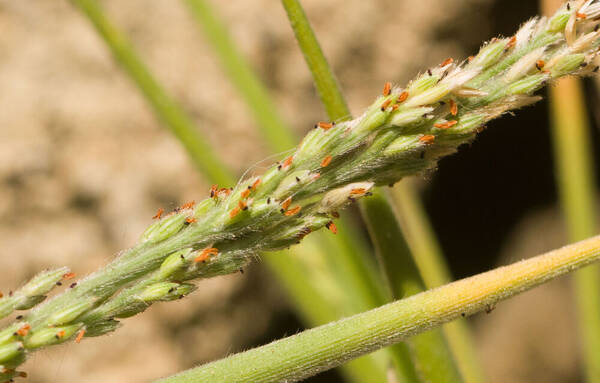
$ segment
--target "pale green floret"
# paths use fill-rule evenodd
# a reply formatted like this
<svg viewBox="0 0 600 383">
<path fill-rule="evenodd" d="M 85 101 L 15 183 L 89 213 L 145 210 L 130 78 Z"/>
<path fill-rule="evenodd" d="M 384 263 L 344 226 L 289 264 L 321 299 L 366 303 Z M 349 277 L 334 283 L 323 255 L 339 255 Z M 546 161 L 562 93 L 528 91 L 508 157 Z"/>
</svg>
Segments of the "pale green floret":
<svg viewBox="0 0 600 383">
<path fill-rule="evenodd" d="M 292 172 L 283 179 L 273 194 L 273 197 L 278 200 L 283 198 L 289 195 L 304 185 L 311 180 L 310 175 L 310 170 L 299 170 Z"/>
<path fill-rule="evenodd" d="M 569 19 L 572 13 L 571 11 L 565 11 L 567 10 L 557 13 L 549 20 L 547 28 L 549 32 L 553 33 L 560 32 L 564 30 Z"/>
<path fill-rule="evenodd" d="M 20 323 L 14 323 L 5 329 L 1 331 L 0 332 L 0 345 L 4 344 L 10 341 L 14 340 L 15 336 L 14 333 L 24 324 L 19 322 Z"/>
<path fill-rule="evenodd" d="M 25 296 L 45 295 L 56 286 L 56 283 L 60 281 L 69 271 L 68 267 L 64 267 L 54 270 L 50 270 L 44 271 L 40 273 L 33 278 L 24 286 L 20 290 Z"/>
<path fill-rule="evenodd" d="M 414 125 L 425 121 L 426 119 L 425 115 L 433 111 L 435 109 L 431 107 L 418 107 L 420 108 L 400 109 L 392 114 L 388 122 L 388 124 L 392 126 L 403 127 Z"/>
<path fill-rule="evenodd" d="M 8 364 L 9 362 L 23 354 L 23 342 L 14 342 L 6 344 L 0 346 L 0 363 L 4 364 Z"/>
<path fill-rule="evenodd" d="M 448 84 L 443 83 L 437 85 L 434 87 L 427 90 L 422 93 L 412 97 L 411 98 L 409 94 L 409 98 L 404 104 L 405 107 L 415 107 L 438 103 L 440 101 L 449 94 L 452 89 Z"/>
<path fill-rule="evenodd" d="M 32 308 L 46 299 L 46 296 L 42 295 L 28 296 L 23 295 L 19 292 L 14 294 L 15 302 L 14 308 L 17 310 L 26 310 Z"/>
<path fill-rule="evenodd" d="M 215 201 L 211 198 L 210 198 L 203 200 L 196 205 L 194 209 L 194 216 L 197 217 L 201 217 L 208 213 L 215 205 Z"/>
<path fill-rule="evenodd" d="M 87 325 L 85 329 L 86 329 L 85 336 L 90 337 L 100 336 L 114 331 L 120 327 L 121 327 L 122 323 L 113 319 L 106 320 L 96 321 L 90 325 Z"/>
<path fill-rule="evenodd" d="M 145 242 L 158 243 L 172 236 L 180 231 L 184 227 L 187 215 L 179 213 L 181 214 L 174 214 L 152 224 L 142 235 L 142 241 Z"/>
<path fill-rule="evenodd" d="M 427 74 L 422 75 L 422 76 L 410 83 L 409 87 L 406 89 L 410 96 L 415 96 L 433 87 L 440 81 L 441 77 L 436 74 L 429 75 Z"/>
<path fill-rule="evenodd" d="M 136 297 L 139 299 L 147 303 L 158 301 L 167 301 L 177 299 L 190 293 L 196 289 L 196 286 L 191 284 L 182 284 L 171 282 L 160 282 L 149 286 L 141 293 Z"/>
<path fill-rule="evenodd" d="M 530 94 L 538 89 L 548 80 L 549 76 L 546 74 L 541 73 L 528 76 L 524 78 L 509 85 L 506 91 L 506 95 Z"/>
<path fill-rule="evenodd" d="M 68 340 L 79 330 L 84 326 L 81 323 L 68 326 L 43 328 L 31 333 L 24 341 L 24 344 L 27 349 L 33 349 L 62 343 Z"/>
<path fill-rule="evenodd" d="M 13 297 L 6 297 L 1 299 L 0 300 L 0 319 L 5 317 L 9 315 L 14 311 L 15 307 L 15 298 Z"/>
<path fill-rule="evenodd" d="M 381 111 L 381 105 L 389 98 L 394 98 L 391 96 L 387 97 L 380 97 L 366 112 L 361 118 L 358 124 L 352 130 L 352 136 L 359 136 L 364 134 L 369 133 L 381 126 L 386 120 L 389 115 L 389 110 L 392 109 L 388 107 L 385 111 Z"/>
<path fill-rule="evenodd" d="M 491 43 L 483 47 L 477 55 L 471 62 L 470 65 L 480 67 L 484 69 L 498 62 L 505 52 L 509 39 L 504 39 L 493 43 Z"/>
<path fill-rule="evenodd" d="M 391 157 L 402 156 L 415 151 L 424 147 L 425 145 L 420 140 L 423 134 L 415 134 L 411 135 L 407 135 L 401 136 L 396 139 L 385 149 L 384 154 L 387 157 Z"/>
<path fill-rule="evenodd" d="M 78 302 L 71 305 L 63 308 L 52 315 L 47 319 L 47 324 L 51 326 L 55 326 L 67 324 L 72 322 L 79 317 L 84 313 L 92 309 L 95 303 L 95 299 L 91 298 L 90 299 Z"/>
<path fill-rule="evenodd" d="M 566 75 L 580 68 L 585 61 L 585 54 L 571 54 L 562 57 L 554 64 L 550 70 L 553 77 L 557 77 L 561 76 Z"/>
<path fill-rule="evenodd" d="M 166 258 L 161 265 L 158 273 L 157 278 L 161 280 L 165 280 L 170 277 L 177 272 L 182 270 L 186 266 L 191 262 L 187 258 L 188 255 L 192 253 L 193 249 L 191 248 L 187 248 L 173 253 Z"/>
</svg>

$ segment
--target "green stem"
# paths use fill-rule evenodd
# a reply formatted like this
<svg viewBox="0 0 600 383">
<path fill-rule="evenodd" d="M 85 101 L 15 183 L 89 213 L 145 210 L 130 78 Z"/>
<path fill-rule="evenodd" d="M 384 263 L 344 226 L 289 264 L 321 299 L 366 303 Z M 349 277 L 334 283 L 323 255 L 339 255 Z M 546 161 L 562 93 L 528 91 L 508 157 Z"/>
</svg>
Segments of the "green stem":
<svg viewBox="0 0 600 383">
<path fill-rule="evenodd" d="M 106 42 L 112 53 L 122 68 L 126 70 L 152 107 L 152 109 L 161 122 L 168 127 L 184 146 L 197 167 L 212 180 L 220 184 L 232 184 L 236 179 L 224 169 L 226 168 L 222 162 L 218 160 L 210 144 L 206 142 L 196 128 L 193 121 L 179 105 L 168 95 L 139 58 L 127 40 L 118 29 L 113 26 L 105 16 L 95 0 L 71 0 L 88 18 L 93 24 L 100 35 Z"/>
<path fill-rule="evenodd" d="M 366 219 L 369 232 L 374 244 L 381 268 L 393 299 L 398 299 L 416 294 L 423 291 L 425 287 L 411 253 L 408 245 L 403 236 L 399 225 L 383 192 L 379 189 L 374 192 L 374 198 L 365 199 L 361 205 L 361 210 Z M 441 329 L 435 329 L 418 335 L 409 340 L 413 354 L 414 364 L 425 382 L 461 382 L 462 378 L 454 362 L 443 333 Z M 373 226 L 373 222 L 377 222 L 377 227 Z"/>
<path fill-rule="evenodd" d="M 589 128 L 581 84 L 577 79 L 563 79 L 554 87 L 549 90 L 550 95 L 551 121 L 557 171 L 557 181 L 559 188 L 562 208 L 565 216 L 570 241 L 577 241 L 592 235 L 596 232 L 594 177 L 593 164 L 590 145 Z M 600 310 L 600 267 L 594 266 L 578 272 L 574 276 L 579 322 L 580 338 L 582 342 L 587 382 L 600 382 Z"/>
<path fill-rule="evenodd" d="M 350 112 L 340 90 L 339 84 L 330 68 L 301 5 L 297 0 L 282 0 L 282 3 L 287 13 L 298 43 L 313 77 L 320 99 L 326 110 L 328 116 L 333 121 L 345 120 L 350 118 Z"/>
<path fill-rule="evenodd" d="M 395 185 L 391 192 L 395 214 L 409 243 L 410 248 L 425 285 L 429 289 L 441 286 L 453 280 L 447 264 L 430 222 L 425 212 L 412 179 L 404 179 Z M 476 352 L 471 332 L 468 323 L 465 319 L 458 319 L 447 324 L 442 327 L 450 349 L 463 378 L 466 383 L 473 383 L 484 382 L 486 379 Z"/>
<path fill-rule="evenodd" d="M 267 345 L 192 369 L 159 381 L 163 383 L 236 382 L 296 382 L 341 364 L 351 359 L 406 339 L 416 334 L 429 330 L 463 315 L 470 315 L 488 308 L 503 300 L 596 261 L 600 260 L 600 237 L 593 238 L 526 260 L 452 283 L 436 289 L 423 292 L 393 303 L 271 343 Z"/>
<path fill-rule="evenodd" d="M 369 200 L 360 202 L 362 216 L 369 228 L 369 233 L 377 248 L 381 265 L 393 297 L 398 298 L 401 291 L 407 291 L 391 282 L 414 284 L 420 287 L 408 290 L 412 294 L 424 289 L 420 276 L 402 233 L 391 213 L 392 207 L 380 192 L 376 192 Z M 299 0 L 282 0 L 298 42 L 313 76 L 317 90 L 331 120 L 335 121 L 351 117 L 351 115 L 339 86 L 324 55 Z M 413 345 L 415 362 L 426 381 L 436 382 L 447 381 L 462 381 L 456 368 L 444 336 L 439 330 L 415 339 Z M 397 348 L 391 351 L 397 368 L 406 380 L 418 381 L 414 375 L 414 370 L 403 368 L 409 355 L 406 349 Z M 398 239 L 389 243 L 381 234 L 387 232 L 389 237 Z M 379 219 L 380 213 L 391 216 L 390 221 Z M 402 275 L 395 275 L 399 267 Z M 443 366 L 446 368 L 432 368 L 432 366 Z M 427 349 L 439 351 L 429 353 Z M 397 265 L 398 260 L 401 264 Z"/>
</svg>

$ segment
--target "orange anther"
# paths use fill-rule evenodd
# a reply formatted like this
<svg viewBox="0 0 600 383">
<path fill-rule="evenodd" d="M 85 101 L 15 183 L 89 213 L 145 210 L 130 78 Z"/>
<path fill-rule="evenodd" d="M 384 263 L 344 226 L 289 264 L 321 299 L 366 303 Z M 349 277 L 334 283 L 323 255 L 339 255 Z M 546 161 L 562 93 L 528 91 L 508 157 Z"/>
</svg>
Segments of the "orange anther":
<svg viewBox="0 0 600 383">
<path fill-rule="evenodd" d="M 288 197 L 287 199 L 282 202 L 281 207 L 285 210 L 287 210 L 290 205 L 292 201 L 292 197 Z"/>
<path fill-rule="evenodd" d="M 330 230 L 333 234 L 337 234 L 337 228 L 335 224 L 331 221 L 330 222 L 326 224 L 326 228 Z"/>
<path fill-rule="evenodd" d="M 55 336 L 59 339 L 65 336 L 66 332 L 65 330 L 59 330 L 61 331 L 57 332 Z"/>
<path fill-rule="evenodd" d="M 544 60 L 537 60 L 535 64 L 537 69 L 540 70 L 542 70 L 544 68 L 545 64 Z"/>
<path fill-rule="evenodd" d="M 459 122 L 455 120 L 453 120 L 442 123 L 437 123 L 433 126 L 439 129 L 448 129 L 454 126 Z"/>
<path fill-rule="evenodd" d="M 160 219 L 163 213 L 164 213 L 164 209 L 163 208 L 159 208 L 157 211 L 157 213 L 151 218 L 156 219 Z"/>
<path fill-rule="evenodd" d="M 181 207 L 181 209 L 192 209 L 195 205 L 196 204 L 195 201 L 189 201 L 191 202 L 184 203 Z"/>
<path fill-rule="evenodd" d="M 516 45 L 517 39 L 517 37 L 513 35 L 507 44 L 506 48 L 512 48 Z"/>
<path fill-rule="evenodd" d="M 75 340 L 75 343 L 80 343 L 85 334 L 86 330 L 85 329 L 81 329 L 83 330 L 80 330 Z"/>
<path fill-rule="evenodd" d="M 284 168 L 288 167 L 292 164 L 293 160 L 293 156 L 290 156 L 284 160 L 283 164 L 282 164 Z"/>
<path fill-rule="evenodd" d="M 68 280 L 74 278 L 76 275 L 77 274 L 73 272 L 69 272 L 64 274 L 63 274 L 62 278 L 66 280 Z"/>
<path fill-rule="evenodd" d="M 474 58 L 474 56 L 470 55 L 472 56 L 470 56 L 467 58 L 468 62 L 471 62 Z"/>
<path fill-rule="evenodd" d="M 201 252 L 194 260 L 195 263 L 207 261 L 210 257 L 210 256 L 214 256 L 218 255 L 218 251 L 219 252 L 217 248 L 206 248 L 201 251 Z"/>
<path fill-rule="evenodd" d="M 30 324 L 26 324 L 24 325 L 16 331 L 16 334 L 23 337 L 26 336 L 31 328 Z"/>
<path fill-rule="evenodd" d="M 226 195 L 224 196 L 228 196 L 231 192 L 231 189 L 227 188 L 222 188 L 218 190 L 217 195 L 224 194 Z"/>
<path fill-rule="evenodd" d="M 443 61 L 440 65 L 440 67 L 444 67 L 454 62 L 454 59 L 452 58 L 447 58 L 447 59 Z"/>
<path fill-rule="evenodd" d="M 407 98 L 408 98 L 409 94 L 407 91 L 403 91 L 398 97 L 397 102 L 400 103 L 404 102 Z"/>
<path fill-rule="evenodd" d="M 320 164 L 321 167 L 326 167 L 330 164 L 332 160 L 332 156 L 329 155 L 325 157 Z"/>
<path fill-rule="evenodd" d="M 384 110 L 388 108 L 387 107 L 391 104 L 392 100 L 391 99 L 387 99 L 381 106 L 381 111 L 386 111 Z"/>
<path fill-rule="evenodd" d="M 239 201 L 238 204 L 239 209 L 244 210 L 244 211 L 248 209 L 248 207 L 247 203 L 243 201 Z"/>
<path fill-rule="evenodd" d="M 253 183 L 251 187 L 252 190 L 255 190 L 261 183 L 262 182 L 260 178 L 259 178 L 257 179 L 253 182 Z"/>
<path fill-rule="evenodd" d="M 586 19 L 587 17 L 588 16 L 584 13 L 578 12 L 576 12 L 576 17 L 582 19 Z"/>
<path fill-rule="evenodd" d="M 210 192 L 210 196 L 211 198 L 215 198 L 217 197 L 218 185 L 214 184 L 211 187 Z"/>
<path fill-rule="evenodd" d="M 197 222 L 197 219 L 193 217 L 187 217 L 185 221 L 188 225 L 189 224 Z"/>
<path fill-rule="evenodd" d="M 27 378 L 28 376 L 28 374 L 24 371 L 19 371 L 18 374 L 19 377 L 23 378 Z"/>
<path fill-rule="evenodd" d="M 297 206 L 293 208 L 286 211 L 285 211 L 284 215 L 287 216 L 292 216 L 296 214 L 301 210 L 301 206 Z"/>
<path fill-rule="evenodd" d="M 454 116 L 456 116 L 458 113 L 458 107 L 457 103 L 453 100 L 451 98 L 450 103 L 450 113 Z"/>
<path fill-rule="evenodd" d="M 419 138 L 419 142 L 420 141 L 426 144 L 426 145 L 433 144 L 435 140 L 435 136 L 431 135 L 423 135 L 423 136 Z"/>
<path fill-rule="evenodd" d="M 388 96 L 391 92 L 391 84 L 390 82 L 386 82 L 384 85 L 383 92 L 382 92 L 384 96 Z"/>
<path fill-rule="evenodd" d="M 315 127 L 321 128 L 322 129 L 326 131 L 332 128 L 334 124 L 333 123 L 325 122 L 318 122 Z"/>
<path fill-rule="evenodd" d="M 367 190 L 364 188 L 355 188 L 351 190 L 350 195 L 361 195 L 365 194 Z"/>
<path fill-rule="evenodd" d="M 247 189 L 243 190 L 240 194 L 242 198 L 246 198 L 248 197 L 250 193 L 250 189 Z"/>
<path fill-rule="evenodd" d="M 232 209 L 229 213 L 230 218 L 233 218 L 239 214 L 240 210 L 240 208 L 238 207 L 236 207 Z"/>
</svg>

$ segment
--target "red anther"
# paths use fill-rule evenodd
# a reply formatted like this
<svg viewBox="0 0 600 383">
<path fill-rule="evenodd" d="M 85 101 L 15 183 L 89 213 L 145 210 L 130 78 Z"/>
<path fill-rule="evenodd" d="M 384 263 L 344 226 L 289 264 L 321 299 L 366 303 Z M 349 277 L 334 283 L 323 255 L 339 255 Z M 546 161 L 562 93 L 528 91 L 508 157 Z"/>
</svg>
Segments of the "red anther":
<svg viewBox="0 0 600 383">
<path fill-rule="evenodd" d="M 330 164 L 332 160 L 332 156 L 329 155 L 325 157 L 320 164 L 321 167 L 326 167 Z"/>
<path fill-rule="evenodd" d="M 457 103 L 453 100 L 451 98 L 450 103 L 450 113 L 454 116 L 456 116 L 458 113 L 458 107 Z"/>
<path fill-rule="evenodd" d="M 193 217 L 187 217 L 185 221 L 188 225 L 189 224 L 197 222 L 197 219 Z"/>
<path fill-rule="evenodd" d="M 77 274 L 73 272 L 69 272 L 64 274 L 63 275 L 62 277 L 64 280 L 68 280 L 74 278 L 76 275 Z"/>
<path fill-rule="evenodd" d="M 286 211 L 285 211 L 284 215 L 287 216 L 292 216 L 296 214 L 301 210 L 301 206 L 297 206 L 293 208 Z"/>
<path fill-rule="evenodd" d="M 325 225 L 327 229 L 331 231 L 333 234 L 337 234 L 337 228 L 335 224 L 331 221 Z"/>
<path fill-rule="evenodd" d="M 240 208 L 238 207 L 236 207 L 232 209 L 229 213 L 230 218 L 234 218 L 235 217 L 239 214 L 240 210 Z"/>
<path fill-rule="evenodd" d="M 317 127 L 322 129 L 326 131 L 332 128 L 334 124 L 333 123 L 325 122 L 318 122 L 315 127 Z"/>
<path fill-rule="evenodd" d="M 444 67 L 454 62 L 454 59 L 452 58 L 447 58 L 447 59 L 443 61 L 440 65 L 440 67 Z"/>
<path fill-rule="evenodd" d="M 387 107 L 391 104 L 392 100 L 391 99 L 387 99 L 381 106 L 381 111 L 386 111 L 384 110 L 388 108 Z"/>
<path fill-rule="evenodd" d="M 282 209 L 287 210 L 290 205 L 292 201 L 292 197 L 288 197 L 287 199 L 283 201 L 281 205 Z"/>
<path fill-rule="evenodd" d="M 459 122 L 455 120 L 453 120 L 442 123 L 437 123 L 433 126 L 439 129 L 448 129 L 454 126 Z"/>
<path fill-rule="evenodd" d="M 397 102 L 400 103 L 404 102 L 409 96 L 409 93 L 407 91 L 403 91 L 398 97 Z"/>
<path fill-rule="evenodd" d="M 423 136 L 419 138 L 419 140 L 427 145 L 433 144 L 435 140 L 435 136 L 433 135 L 423 135 Z"/>
<path fill-rule="evenodd" d="M 16 331 L 16 334 L 22 337 L 26 336 L 31 328 L 30 324 L 26 324 L 24 325 Z"/>
<path fill-rule="evenodd" d="M 157 211 L 157 213 L 151 218 L 154 219 L 160 219 L 164 212 L 164 209 L 163 208 L 159 208 Z"/>
<path fill-rule="evenodd" d="M 195 201 L 189 201 L 191 202 L 184 203 L 181 207 L 181 209 L 192 209 L 195 205 L 196 204 Z"/>
<path fill-rule="evenodd" d="M 80 330 L 75 340 L 75 343 L 80 343 L 85 334 L 86 330 L 85 329 L 81 329 L 83 330 Z"/>
<path fill-rule="evenodd" d="M 388 96 L 391 92 L 391 84 L 390 82 L 386 82 L 384 85 L 383 92 L 381 93 L 385 96 Z"/>
</svg>

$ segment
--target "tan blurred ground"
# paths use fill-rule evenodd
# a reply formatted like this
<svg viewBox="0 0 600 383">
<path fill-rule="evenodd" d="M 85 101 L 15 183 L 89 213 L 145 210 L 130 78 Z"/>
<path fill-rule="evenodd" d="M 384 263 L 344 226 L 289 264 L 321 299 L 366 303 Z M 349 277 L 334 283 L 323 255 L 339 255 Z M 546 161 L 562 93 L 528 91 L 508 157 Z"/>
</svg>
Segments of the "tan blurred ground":
<svg viewBox="0 0 600 383">
<path fill-rule="evenodd" d="M 87 274 L 111 259 L 118 251 L 133 244 L 159 206 L 170 208 L 186 200 L 204 198 L 207 188 L 176 141 L 160 127 L 135 88 L 115 64 L 89 23 L 65 1 L 49 0 L 23 1 L 0 0 L 0 244 L 0 290 L 9 290 L 43 267 L 67 265 L 79 274 Z M 273 281 L 259 266 L 244 274 L 203 281 L 198 292 L 184 301 L 154 307 L 146 313 L 130 320 L 114 335 L 38 353 L 26 366 L 34 382 L 144 382 L 226 354 L 267 332 L 272 313 L 288 305 Z M 449 34 L 440 39 L 440 26 L 454 25 L 451 34 L 474 30 L 471 43 L 491 36 L 486 26 L 487 1 L 453 0 L 451 7 L 446 0 L 399 1 L 333 1 L 304 0 L 305 8 L 344 88 L 353 112 L 358 112 L 377 94 L 386 79 L 404 83 L 418 71 L 451 56 L 463 58 L 466 54 Z M 228 164 L 239 171 L 269 154 L 261 144 L 249 115 L 180 1 L 107 1 L 101 2 L 114 22 L 125 30 L 157 77 L 194 117 L 200 130 L 206 134 Z M 237 43 L 269 86 L 284 115 L 299 135 L 324 116 L 304 63 L 295 44 L 283 10 L 277 1 L 258 0 L 229 2 L 212 1 L 228 23 Z M 541 336 L 526 329 L 541 329 L 545 315 L 515 323 L 514 316 L 497 314 L 480 322 L 480 347 L 494 382 L 531 381 L 531 372 L 515 370 L 520 358 L 537 350 L 513 351 L 519 349 L 503 329 L 512 325 L 529 334 L 526 345 L 540 341 Z M 560 307 L 554 296 L 566 298 L 563 287 L 554 283 L 548 292 L 539 291 L 505 304 L 503 314 L 544 302 L 555 318 Z M 561 353 L 559 359 L 543 359 L 572 377 L 573 357 Z M 567 318 L 556 326 L 572 327 Z M 559 341 L 570 346 L 571 338 Z M 543 378 L 538 382 L 562 381 Z M 456 24 L 458 14 L 464 22 Z"/>
</svg>

